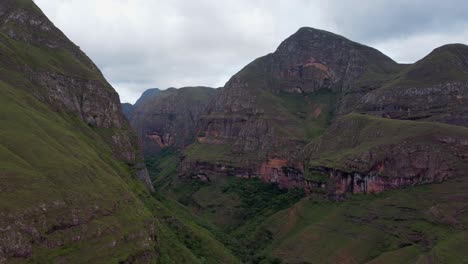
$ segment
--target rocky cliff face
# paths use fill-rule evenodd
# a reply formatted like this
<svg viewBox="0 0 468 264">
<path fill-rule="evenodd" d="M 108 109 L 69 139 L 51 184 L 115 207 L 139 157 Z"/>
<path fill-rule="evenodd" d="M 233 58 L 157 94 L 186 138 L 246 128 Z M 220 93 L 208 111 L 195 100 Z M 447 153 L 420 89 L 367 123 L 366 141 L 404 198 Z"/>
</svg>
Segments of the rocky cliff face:
<svg viewBox="0 0 468 264">
<path fill-rule="evenodd" d="M 350 193 L 376 193 L 388 190 L 429 183 L 441 182 L 455 176 L 464 176 L 467 164 L 468 144 L 468 131 L 465 127 L 452 126 L 436 123 L 393 120 L 373 117 L 366 115 L 351 114 L 337 120 L 320 139 L 307 146 L 306 151 L 308 155 L 306 180 L 312 189 L 318 187 L 326 190 L 328 194 L 336 198 L 343 197 Z"/>
<path fill-rule="evenodd" d="M 308 174 L 316 169 L 309 167 L 309 161 L 320 158 L 324 149 L 302 151 L 309 142 L 316 144 L 324 140 L 319 136 L 332 134 L 351 140 L 345 135 L 347 131 L 333 132 L 334 127 L 338 126 L 340 118 L 352 112 L 358 112 L 388 119 L 396 119 L 439 122 L 455 125 L 466 126 L 466 69 L 467 47 L 459 44 L 443 46 L 413 65 L 399 65 L 378 51 L 328 32 L 307 28 L 302 28 L 281 44 L 275 52 L 255 60 L 230 79 L 226 85 L 209 104 L 206 115 L 202 115 L 197 131 L 197 144 L 186 150 L 184 172 L 210 174 L 208 164 L 212 164 L 213 173 L 220 173 L 219 168 L 230 168 L 227 173 L 242 177 L 259 177 L 268 182 L 278 183 L 281 187 L 327 188 L 329 193 L 341 195 L 347 192 L 371 192 L 425 183 L 440 181 L 457 174 L 451 158 L 446 159 L 436 154 L 447 146 L 436 138 L 426 137 L 422 130 L 412 138 L 394 145 L 384 144 L 385 140 L 373 150 L 363 156 L 353 157 L 359 165 L 371 167 L 340 170 L 337 163 L 327 167 L 317 163 L 317 172 L 325 170 L 326 178 L 337 179 L 335 185 L 308 179 Z M 413 123 L 401 123 L 401 134 L 412 130 Z M 376 127 L 374 133 L 380 137 L 387 137 L 381 128 Z M 219 152 L 217 157 L 207 155 L 202 150 Z M 338 155 L 345 149 L 338 147 L 333 155 Z M 449 135 L 452 128 L 446 127 L 446 131 L 440 135 Z M 354 147 L 366 146 L 367 142 L 362 141 Z M 450 156 L 458 162 L 463 158 Z M 321 173 L 311 173 L 319 178 Z M 385 176 L 375 178 L 384 172 Z M 341 161 L 346 164 L 350 161 Z"/>
<path fill-rule="evenodd" d="M 118 95 L 107 82 L 91 60 L 61 33 L 30 0 L 5 0 L 0 3 L 0 94 L 2 109 L 2 127 L 0 151 L 1 159 L 0 182 L 0 262 L 74 263 L 106 261 L 147 260 L 154 256 L 155 232 L 151 215 L 133 192 L 135 188 L 145 193 L 144 187 L 153 189 L 136 143 L 136 138 L 122 113 Z M 102 254 L 98 256 L 94 253 L 98 245 Z M 138 184 L 137 177 L 143 182 Z"/>
<path fill-rule="evenodd" d="M 381 74 L 398 72 L 400 66 L 378 51 L 329 32 L 308 28 L 302 28 L 282 43 L 275 52 L 254 61 L 232 77 L 221 92 L 217 95 L 208 108 L 207 114 L 202 117 L 199 128 L 198 139 L 199 143 L 232 146 L 232 155 L 238 157 L 245 156 L 245 159 L 240 158 L 242 164 L 252 163 L 252 152 L 256 163 L 253 175 L 265 175 L 265 171 L 275 162 L 296 164 L 293 170 L 302 171 L 300 151 L 305 144 L 321 134 L 336 113 L 349 111 L 351 103 L 338 103 L 354 101 L 348 98 L 361 90 L 357 81 L 369 74 Z M 274 166 L 278 173 L 284 176 L 283 170 Z"/>
<path fill-rule="evenodd" d="M 171 88 L 159 92 L 155 94 L 149 94 L 146 91 L 133 107 L 133 113 L 131 117 L 131 124 L 143 141 L 145 152 L 147 155 L 155 154 L 163 148 L 169 147 L 182 148 L 193 142 L 195 138 L 195 131 L 197 123 L 200 117 L 204 112 L 207 104 L 217 90 L 206 87 L 185 87 L 179 89 Z"/>
<path fill-rule="evenodd" d="M 141 164 L 142 157 L 136 147 L 136 139 L 132 134 L 130 127 L 123 115 L 118 95 L 105 79 L 99 70 L 91 60 L 58 29 L 57 29 L 31 1 L 14 1 L 8 0 L 0 5 L 0 25 L 2 46 L 2 65 L 4 69 L 0 74 L 2 80 L 8 80 L 48 105 L 54 111 L 70 113 L 78 117 L 89 125 L 100 129 L 107 142 L 112 146 L 115 156 L 130 164 Z M 20 74 L 24 79 L 19 78 L 11 73 Z M 146 182 L 149 178 L 144 176 Z M 149 184 L 147 188 L 152 188 Z"/>
</svg>

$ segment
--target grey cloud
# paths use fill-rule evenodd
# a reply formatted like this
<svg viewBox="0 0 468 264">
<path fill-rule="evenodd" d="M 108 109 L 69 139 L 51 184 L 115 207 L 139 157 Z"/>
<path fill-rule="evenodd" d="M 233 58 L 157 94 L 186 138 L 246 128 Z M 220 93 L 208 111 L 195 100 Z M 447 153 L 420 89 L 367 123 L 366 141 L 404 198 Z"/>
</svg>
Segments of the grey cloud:
<svg viewBox="0 0 468 264">
<path fill-rule="evenodd" d="M 468 24 L 466 13 L 468 9 L 468 1 L 462 0 L 438 1 L 416 0 L 395 0 L 391 1 L 381 0 L 371 0 L 355 1 L 345 0 L 343 1 L 330 1 L 323 6 L 326 12 L 334 23 L 338 24 L 342 32 L 350 36 L 367 41 L 373 41 L 390 38 L 401 37 L 405 37 L 416 34 L 439 32 L 453 33 L 465 29 Z"/>
</svg>

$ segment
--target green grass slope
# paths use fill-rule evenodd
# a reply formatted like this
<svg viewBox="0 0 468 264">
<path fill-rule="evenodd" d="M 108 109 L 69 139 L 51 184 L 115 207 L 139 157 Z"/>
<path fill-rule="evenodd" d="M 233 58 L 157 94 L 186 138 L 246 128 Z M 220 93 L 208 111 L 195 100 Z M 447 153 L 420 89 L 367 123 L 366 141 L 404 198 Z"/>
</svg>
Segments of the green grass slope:
<svg viewBox="0 0 468 264">
<path fill-rule="evenodd" d="M 353 159 L 359 158 L 364 156 L 368 153 L 374 151 L 374 155 L 385 155 L 385 149 L 401 144 L 405 146 L 418 145 L 423 145 L 431 147 L 435 151 L 444 152 L 446 157 L 452 157 L 461 166 L 462 160 L 453 153 L 453 149 L 442 143 L 440 139 L 449 138 L 462 141 L 468 137 L 468 129 L 464 127 L 449 125 L 433 122 L 420 122 L 382 118 L 369 115 L 352 113 L 345 116 L 341 117 L 329 128 L 325 134 L 308 145 L 305 152 L 309 160 L 309 166 L 325 166 L 342 170 L 347 171 L 353 168 L 348 166 Z"/>
<path fill-rule="evenodd" d="M 177 177 L 177 153 L 166 153 L 159 159 L 155 157 L 156 173 L 153 177 L 154 181 L 161 184 L 161 195 L 179 203 L 195 218 L 204 223 L 212 233 L 246 263 L 463 263 L 467 256 L 462 248 L 467 242 L 468 235 L 465 229 L 468 219 L 465 208 L 468 201 L 468 196 L 464 191 L 468 183 L 468 164 L 463 160 L 464 144 L 454 147 L 468 137 L 468 130 L 463 127 L 430 122 L 395 120 L 354 113 L 340 118 L 308 147 L 309 166 L 324 166 L 345 171 L 354 171 L 360 163 L 356 161 L 370 153 L 377 157 L 384 157 L 389 149 L 393 151 L 414 146 L 428 146 L 432 152 L 443 157 L 453 165 L 454 177 L 442 183 L 389 191 L 376 195 L 355 195 L 343 202 L 332 202 L 324 199 L 322 193 L 314 193 L 298 202 L 301 196 L 293 191 L 280 190 L 254 179 L 237 179 L 233 177 L 210 175 L 210 182 L 204 182 L 197 179 L 181 179 Z M 227 156 L 222 146 L 216 146 L 220 149 L 214 152 L 202 144 L 189 146 L 184 154 L 202 156 L 215 161 Z"/>
<path fill-rule="evenodd" d="M 384 85 L 384 87 L 428 87 L 440 83 L 461 81 L 465 82 L 468 81 L 468 46 L 463 44 L 449 44 L 440 47 L 434 50 L 424 58 L 407 67 L 393 80 Z"/>
<path fill-rule="evenodd" d="M 290 208 L 277 213 L 264 222 L 258 229 L 265 228 L 272 233 L 272 243 L 262 253 L 281 259 L 285 263 L 465 263 L 468 256 L 464 248 L 468 242 L 468 235 L 465 229 L 468 222 L 468 214 L 465 209 L 468 199 L 465 189 L 468 183 L 468 177 L 462 177 L 442 183 L 389 192 L 377 195 L 359 195 L 340 203 L 326 201 L 311 197 L 304 199 Z"/>
<path fill-rule="evenodd" d="M 153 234 L 148 232 L 151 221 L 151 214 L 133 193 L 133 189 L 144 189 L 141 185 L 131 177 L 132 173 L 126 164 L 116 161 L 109 147 L 97 133 L 76 118 L 54 112 L 31 96 L 3 82 L 0 82 L 0 189 L 0 225 L 9 228 L 0 230 L 0 259 L 12 257 L 15 263 L 29 261 L 41 263 L 60 261 L 70 263 L 112 263 L 125 260 L 135 255 L 153 251 Z M 14 256 L 18 252 L 17 247 L 32 255 Z"/>
<path fill-rule="evenodd" d="M 53 112 L 46 106 L 27 94 L 2 82 L 0 86 L 0 119 L 2 124 L 0 132 L 0 189 L 0 223 L 5 226 L 17 221 L 10 231 L 3 231 L 0 240 L 0 258 L 16 263 L 30 262 L 35 263 L 63 262 L 70 263 L 114 263 L 127 260 L 134 260 L 141 255 L 151 256 L 144 261 L 155 261 L 159 263 L 238 263 L 237 259 L 209 232 L 194 222 L 187 214 L 179 213 L 180 209 L 172 203 L 159 201 L 146 192 L 145 187 L 132 177 L 133 173 L 126 164 L 115 160 L 109 147 L 95 130 L 73 117 Z M 32 240 L 31 257 L 8 257 L 10 250 L 7 245 L 29 248 L 28 240 Z M 24 229 L 24 225 L 34 229 L 35 233 L 31 234 Z M 43 221 L 43 225 L 37 226 L 36 221 Z M 44 245 L 57 245 L 48 247 Z"/>
<path fill-rule="evenodd" d="M 270 216 L 281 210 L 289 207 L 302 198 L 304 194 L 302 190 L 281 190 L 277 186 L 265 183 L 257 179 L 238 179 L 221 175 L 211 175 L 210 182 L 204 182 L 197 179 L 185 179 L 177 177 L 177 167 L 180 162 L 181 154 L 173 150 L 166 150 L 155 156 L 147 158 L 146 162 L 156 190 L 156 195 L 159 205 L 159 212 L 163 211 L 162 215 L 172 214 L 172 218 L 163 217 L 162 223 L 166 224 L 183 245 L 191 249 L 192 254 L 203 256 L 197 243 L 193 241 L 207 241 L 205 250 L 215 250 L 219 252 L 232 252 L 236 259 L 245 263 L 274 260 L 257 253 L 268 245 L 270 236 L 268 231 L 256 232 L 259 225 Z M 160 218 L 161 213 L 157 213 L 157 218 Z M 214 254 L 204 254 L 209 256 Z"/>
</svg>

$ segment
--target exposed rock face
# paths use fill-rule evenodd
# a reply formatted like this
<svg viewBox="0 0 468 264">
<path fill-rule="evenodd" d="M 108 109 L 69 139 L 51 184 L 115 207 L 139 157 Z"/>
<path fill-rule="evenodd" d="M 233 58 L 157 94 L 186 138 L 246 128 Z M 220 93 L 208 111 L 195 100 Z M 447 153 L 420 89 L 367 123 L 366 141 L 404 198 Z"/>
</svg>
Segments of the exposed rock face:
<svg viewBox="0 0 468 264">
<path fill-rule="evenodd" d="M 74 263 L 83 262 L 103 262 L 102 258 L 113 258 L 117 261 L 134 260 L 154 257 L 155 233 L 152 216 L 131 190 L 140 183 L 127 184 L 138 178 L 152 191 L 152 186 L 137 146 L 136 138 L 122 113 L 118 95 L 108 83 L 90 59 L 51 23 L 31 0 L 5 0 L 0 3 L 0 91 L 3 108 L 0 154 L 0 262 Z M 98 257 L 93 247 L 98 245 L 101 251 Z M 124 253 L 121 249 L 130 249 Z"/>
<path fill-rule="evenodd" d="M 467 114 L 468 108 L 468 46 L 460 44 L 451 44 L 436 49 L 427 56 L 413 65 L 409 67 L 396 77 L 395 80 L 386 84 L 381 88 L 367 94 L 361 99 L 359 111 L 364 111 L 379 116 L 396 119 L 421 120 L 434 121 L 463 126 L 468 126 Z"/>
<path fill-rule="evenodd" d="M 277 160 L 295 164 L 294 170 L 302 171 L 300 152 L 304 145 L 319 134 L 320 130 L 324 129 L 331 118 L 331 114 L 341 108 L 330 103 L 340 99 L 355 90 L 355 85 L 360 78 L 369 71 L 381 72 L 394 72 L 399 69 L 396 63 L 378 51 L 328 32 L 302 27 L 298 32 L 283 42 L 274 53 L 257 59 L 233 76 L 208 107 L 207 115 L 203 115 L 198 130 L 198 142 L 205 144 L 233 145 L 233 152 L 243 154 L 254 153 L 257 161 L 255 175 L 264 175 L 264 167 Z M 245 162 L 251 162 L 251 155 Z M 277 177 L 268 175 L 267 179 Z"/>
<path fill-rule="evenodd" d="M 72 113 L 91 126 L 112 130 L 112 133 L 105 133 L 107 142 L 111 145 L 115 155 L 129 164 L 141 163 L 142 157 L 135 148 L 136 142 L 128 123 L 123 115 L 118 95 L 104 78 L 99 70 L 91 60 L 58 29 L 54 26 L 32 1 L 18 1 L 8 0 L 0 5 L 0 30 L 4 35 L 0 40 L 6 48 L 5 52 L 1 54 L 3 64 L 6 68 L 26 76 L 27 83 L 15 83 L 43 102 L 48 104 L 54 111 Z M 5 80 L 11 79 L 11 72 L 1 72 L 0 77 Z"/>
<path fill-rule="evenodd" d="M 309 169 L 309 160 L 319 160 L 324 149 L 318 149 L 303 156 L 302 151 L 307 144 L 316 141 L 324 132 L 351 140 L 347 136 L 333 131 L 334 125 L 341 117 L 355 111 L 389 119 L 397 119 L 439 122 L 466 127 L 467 114 L 468 47 L 460 44 L 447 45 L 435 50 L 429 55 L 413 65 L 399 65 L 375 49 L 364 46 L 328 32 L 307 28 L 303 28 L 282 43 L 275 52 L 260 58 L 248 65 L 232 78 L 208 106 L 206 115 L 202 115 L 197 131 L 197 142 L 208 149 L 212 146 L 222 146 L 229 151 L 223 154 L 223 159 L 207 159 L 206 155 L 201 155 L 188 151 L 185 171 L 198 172 L 198 164 L 205 164 L 202 169 L 206 172 L 206 163 L 214 163 L 217 167 L 228 164 L 235 167 L 239 177 L 259 177 L 268 182 L 278 182 L 282 187 L 327 188 L 328 192 L 341 195 L 347 192 L 375 192 L 412 185 L 441 181 L 457 174 L 459 167 L 453 165 L 453 158 L 459 162 L 461 157 L 440 156 L 438 151 L 447 150 L 446 146 L 434 137 L 426 137 L 423 129 L 412 135 L 413 124 L 403 122 L 397 134 L 407 131 L 413 136 L 393 145 L 385 143 L 384 133 L 379 127 L 375 127 L 376 145 L 370 152 L 353 157 L 355 164 L 343 159 L 330 166 L 318 163 Z M 314 167 L 327 168 L 328 178 L 334 179 L 335 185 L 308 179 L 307 174 Z M 441 135 L 450 135 L 452 128 L 438 128 Z M 334 149 L 336 156 L 343 151 L 343 145 Z M 353 147 L 365 146 L 367 142 L 361 141 Z M 350 165 L 345 169 L 338 167 L 340 163 Z M 227 162 L 229 155 L 235 164 Z"/>
<path fill-rule="evenodd" d="M 429 87 L 420 88 L 412 87 L 407 88 L 400 87 L 378 90 L 365 96 L 362 100 L 363 105 L 360 109 L 375 115 L 395 119 L 418 120 L 428 120 L 442 122 L 455 125 L 468 126 L 467 116 L 463 114 L 467 111 L 468 82 L 454 82 L 437 84 Z"/>
<path fill-rule="evenodd" d="M 195 138 L 195 130 L 198 120 L 205 109 L 206 105 L 215 93 L 216 89 L 205 87 L 186 87 L 178 89 L 172 88 L 152 94 L 144 93 L 142 98 L 135 104 L 131 119 L 131 123 L 134 128 L 143 141 L 146 155 L 154 154 L 163 148 L 170 147 L 181 148 L 193 142 Z"/>
<path fill-rule="evenodd" d="M 348 193 L 377 193 L 382 191 L 429 183 L 441 182 L 451 177 L 463 175 L 467 165 L 465 156 L 468 151 L 468 132 L 466 128 L 433 123 L 421 122 L 397 121 L 358 115 L 351 115 L 338 119 L 320 139 L 307 147 L 310 154 L 308 170 L 313 174 L 318 173 L 328 176 L 320 180 L 314 179 L 308 179 L 307 187 L 312 189 L 318 187 L 326 189 L 328 194 L 337 198 L 343 197 Z"/>
<path fill-rule="evenodd" d="M 267 182 L 276 183 L 281 187 L 286 188 L 299 188 L 304 187 L 303 185 L 304 181 L 302 168 L 304 166 L 300 163 L 291 163 L 287 160 L 283 159 L 271 159 L 267 161 L 269 162 L 262 163 L 260 169 L 260 177 L 263 181 Z"/>
</svg>

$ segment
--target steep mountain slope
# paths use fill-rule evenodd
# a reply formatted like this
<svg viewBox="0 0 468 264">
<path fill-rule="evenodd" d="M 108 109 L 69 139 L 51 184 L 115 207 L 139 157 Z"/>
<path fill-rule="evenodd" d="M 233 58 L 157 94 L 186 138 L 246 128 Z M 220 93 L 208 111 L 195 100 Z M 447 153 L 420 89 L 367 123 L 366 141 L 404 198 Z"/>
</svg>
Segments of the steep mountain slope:
<svg viewBox="0 0 468 264">
<path fill-rule="evenodd" d="M 17 88 L 4 82 L 0 82 L 1 115 L 0 188 L 0 227 L 0 263 L 12 261 L 24 262 L 28 260 L 40 263 L 61 262 L 73 263 L 122 261 L 132 259 L 151 257 L 155 245 L 151 214 L 133 193 L 133 189 L 145 189 L 133 179 L 135 174 L 128 165 L 115 159 L 110 148 L 95 130 L 87 126 L 76 117 L 51 111 L 49 107 Z M 101 253 L 96 254 L 97 247 Z"/>
<path fill-rule="evenodd" d="M 445 45 L 414 65 L 399 65 L 379 52 L 331 33 L 304 27 L 282 43 L 276 51 L 251 63 L 219 90 L 202 87 L 163 90 L 153 90 L 136 103 L 130 119 L 146 145 L 147 162 L 157 193 L 153 193 L 136 141 L 122 112 L 118 96 L 93 63 L 51 23 L 30 0 L 5 0 L 0 6 L 0 263 L 274 263 L 458 263 L 465 260 L 467 212 L 468 131 L 466 127 L 465 77 L 466 63 L 465 45 Z M 439 183 L 411 188 L 401 188 L 427 183 Z"/>
<path fill-rule="evenodd" d="M 145 90 L 140 97 L 135 103 L 135 105 L 139 105 L 143 103 L 147 100 L 151 100 L 151 98 L 155 96 L 161 92 L 162 91 L 158 88 L 152 88 Z"/>
<path fill-rule="evenodd" d="M 154 197 L 153 189 L 137 145 L 137 139 L 122 113 L 118 96 L 93 63 L 50 22 L 31 0 L 7 0 L 0 2 L 0 263 L 238 263 L 237 259 L 204 228 L 166 208 L 165 204 Z"/>
<path fill-rule="evenodd" d="M 120 110 L 119 97 L 91 61 L 55 27 L 32 2 L 33 1 L 3 1 L 0 5 L 0 81 L 1 118 L 0 223 L 0 262 L 11 261 L 62 262 L 75 263 L 83 261 L 102 262 L 148 259 L 154 256 L 155 236 L 151 214 L 132 191 L 140 189 L 144 191 L 145 186 L 136 181 L 137 176 L 151 190 L 149 179 L 135 144 L 136 140 Z M 100 255 L 96 254 L 96 248 L 100 248 Z"/>
<path fill-rule="evenodd" d="M 246 263 L 394 263 L 458 263 L 467 257 L 462 249 L 466 241 L 467 197 L 463 191 L 467 184 L 468 158 L 468 131 L 466 127 L 466 46 L 460 44 L 443 46 L 413 65 L 400 65 L 374 49 L 355 43 L 334 34 L 309 28 L 303 28 L 281 44 L 275 53 L 257 59 L 239 72 L 211 100 L 196 129 L 197 142 L 179 150 L 167 148 L 148 162 L 157 190 L 168 199 L 178 202 L 195 216 L 216 226 L 213 233 Z"/>
<path fill-rule="evenodd" d="M 367 115 L 351 114 L 340 118 L 332 125 L 322 137 L 309 145 L 306 150 L 309 154 L 308 170 L 305 176 L 307 188 L 316 189 L 325 189 L 327 194 L 339 197 L 348 193 L 374 193 L 392 189 L 399 189 L 403 187 L 435 182 L 439 183 L 452 177 L 465 177 L 468 170 L 468 129 L 464 127 L 447 125 L 433 122 L 420 122 L 395 120 L 374 117 Z"/>
<path fill-rule="evenodd" d="M 183 173 L 209 179 L 209 175 L 219 173 L 244 177 L 261 177 L 264 181 L 278 183 L 283 187 L 299 187 L 309 189 L 322 182 L 308 182 L 311 173 L 304 162 L 322 155 L 322 149 L 317 149 L 315 153 L 303 155 L 303 149 L 310 141 L 315 141 L 328 130 L 338 126 L 342 117 L 354 111 L 386 118 L 437 121 L 458 125 L 464 125 L 467 109 L 466 97 L 467 47 L 460 44 L 447 45 L 437 49 L 414 65 L 399 65 L 378 51 L 325 31 L 308 28 L 302 28 L 281 44 L 275 52 L 252 62 L 232 78 L 208 106 L 206 114 L 202 116 L 197 132 L 197 142 L 185 150 L 186 158 L 182 165 Z M 435 138 L 428 139 L 423 132 L 425 124 L 420 124 L 421 130 L 408 141 L 425 141 L 418 149 L 444 148 L 445 143 Z M 398 176 L 411 178 L 407 184 L 412 184 L 435 181 L 436 179 L 401 169 Z M 389 151 L 389 156 L 405 156 L 410 149 L 400 149 Z M 413 131 L 411 123 L 401 123 L 397 126 L 403 135 L 406 130 Z M 335 137 L 346 137 L 345 133 L 358 134 L 352 126 L 349 131 L 340 131 Z M 377 137 L 387 137 L 382 127 L 375 127 Z M 450 137 L 451 128 L 445 127 L 440 129 L 444 135 Z M 419 164 L 418 168 L 431 174 L 427 164 Z M 451 168 L 442 179 L 455 175 L 455 169 Z M 447 160 L 441 166 L 452 166 Z M 381 121 L 390 127 L 394 123 Z M 334 152 L 339 153 L 345 150 L 338 148 Z M 388 170 L 400 165 L 396 162 Z M 426 179 L 414 180 L 414 176 Z M 378 146 L 385 149 L 392 146 Z M 364 124 L 373 119 L 365 119 Z M 368 173 L 373 169 L 365 168 Z M 466 137 L 460 137 L 461 143 Z M 359 144 L 368 144 L 364 140 Z M 454 159 L 464 160 L 458 156 Z"/>
<path fill-rule="evenodd" d="M 262 251 L 264 255 L 281 259 L 283 263 L 464 263 L 468 256 L 464 247 L 468 243 L 466 229 L 468 214 L 465 209 L 468 202 L 468 196 L 465 190 L 468 177 L 462 177 L 441 183 L 387 192 L 376 195 L 356 195 L 348 200 L 339 203 L 321 200 L 315 197 L 311 197 L 275 214 L 257 226 L 256 234 L 265 233 L 269 234 L 271 243 Z"/>
<path fill-rule="evenodd" d="M 157 88 L 152 88 L 145 91 L 136 102 L 134 105 L 133 105 L 129 103 L 123 103 L 122 105 L 122 109 L 124 114 L 128 120 L 132 119 L 133 112 L 136 106 L 139 105 L 143 104 L 147 99 L 149 100 L 154 96 L 155 96 L 161 92 L 161 90 Z"/>
<path fill-rule="evenodd" d="M 200 161 L 212 163 L 230 161 L 229 165 L 238 168 L 236 174 L 265 177 L 268 181 L 275 170 L 284 177 L 282 167 L 289 167 L 292 174 L 302 174 L 302 163 L 300 152 L 304 145 L 323 133 L 335 114 L 349 112 L 355 102 L 354 98 L 373 88 L 365 79 L 369 76 L 388 76 L 397 73 L 402 67 L 378 51 L 329 32 L 308 28 L 302 28 L 282 43 L 275 52 L 254 61 L 230 79 L 226 85 L 209 106 L 207 114 L 202 117 L 199 128 L 198 141 L 201 146 L 196 146 L 187 152 L 188 159 L 195 163 Z M 224 156 L 212 158 L 198 152 L 198 148 L 221 152 Z M 197 164 L 191 167 L 196 170 Z M 371 84 L 376 85 L 377 81 Z"/>
<path fill-rule="evenodd" d="M 393 79 L 378 89 L 368 94 L 362 99 L 358 110 L 385 117 L 401 119 L 435 121 L 464 126 L 468 126 L 467 116 L 468 108 L 468 46 L 461 44 L 449 44 L 436 49 L 427 56 L 414 64 L 408 67 Z"/>
<path fill-rule="evenodd" d="M 133 107 L 133 113 L 130 121 L 132 126 L 143 141 L 144 150 L 146 154 L 157 154 L 162 148 L 171 147 L 177 148 L 183 147 L 193 142 L 195 138 L 195 129 L 200 116 L 204 111 L 207 104 L 215 93 L 216 89 L 205 87 L 186 87 L 178 89 L 172 88 L 155 93 L 149 94 L 146 91 Z"/>
<path fill-rule="evenodd" d="M 132 104 L 128 103 L 122 103 L 122 111 L 125 116 L 128 120 L 130 120 L 133 113 L 133 108 L 134 108 Z"/>
</svg>

